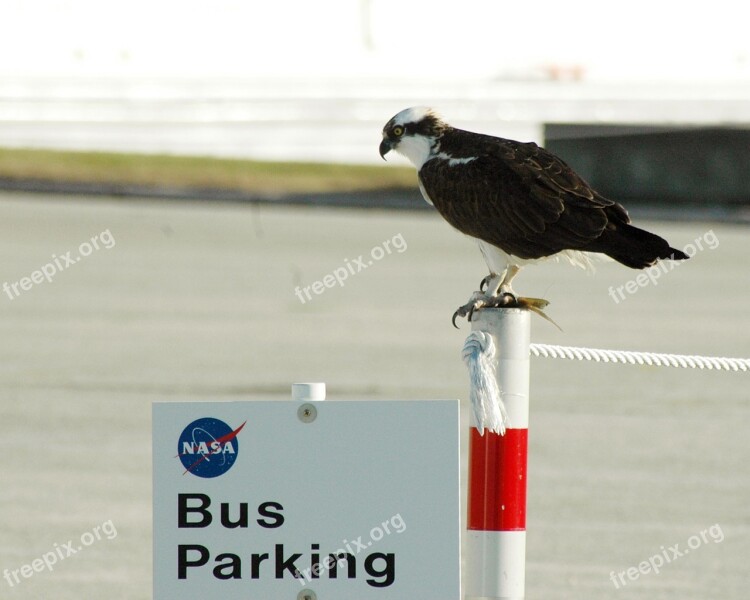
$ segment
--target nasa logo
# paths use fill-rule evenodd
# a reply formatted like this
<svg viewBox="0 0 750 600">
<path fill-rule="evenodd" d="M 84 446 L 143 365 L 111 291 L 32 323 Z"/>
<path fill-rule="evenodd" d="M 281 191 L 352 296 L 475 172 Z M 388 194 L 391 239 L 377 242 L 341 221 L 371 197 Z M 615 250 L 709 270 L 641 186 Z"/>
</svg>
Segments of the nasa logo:
<svg viewBox="0 0 750 600">
<path fill-rule="evenodd" d="M 245 425 L 246 421 L 234 430 L 227 424 L 219 419 L 206 417 L 198 419 L 189 424 L 180 435 L 178 443 L 178 455 L 185 469 L 183 475 L 189 472 L 199 477 L 208 478 L 217 477 L 224 474 L 233 466 L 238 454 L 238 443 L 237 436 Z"/>
</svg>

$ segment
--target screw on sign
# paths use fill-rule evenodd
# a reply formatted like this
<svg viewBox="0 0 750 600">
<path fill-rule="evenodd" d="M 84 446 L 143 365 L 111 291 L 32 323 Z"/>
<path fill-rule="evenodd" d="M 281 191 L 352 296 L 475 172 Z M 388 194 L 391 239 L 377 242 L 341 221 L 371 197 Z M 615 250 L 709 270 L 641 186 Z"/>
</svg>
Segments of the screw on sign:
<svg viewBox="0 0 750 600">
<path fill-rule="evenodd" d="M 315 406 L 311 404 L 307 403 L 300 406 L 297 411 L 298 417 L 303 423 L 311 423 L 316 419 L 317 415 L 317 410 Z"/>
<path fill-rule="evenodd" d="M 317 600 L 317 596 L 314 591 L 307 589 L 305 589 L 300 592 L 297 597 L 297 600 Z"/>
</svg>

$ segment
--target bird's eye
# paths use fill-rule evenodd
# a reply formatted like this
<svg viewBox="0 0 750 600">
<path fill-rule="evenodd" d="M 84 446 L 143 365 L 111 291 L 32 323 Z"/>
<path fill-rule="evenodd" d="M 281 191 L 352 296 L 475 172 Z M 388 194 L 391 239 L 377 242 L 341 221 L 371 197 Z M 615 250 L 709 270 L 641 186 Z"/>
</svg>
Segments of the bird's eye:
<svg viewBox="0 0 750 600">
<path fill-rule="evenodd" d="M 403 136 L 404 132 L 404 128 L 401 126 L 397 126 L 392 129 L 392 134 L 397 137 Z"/>
</svg>

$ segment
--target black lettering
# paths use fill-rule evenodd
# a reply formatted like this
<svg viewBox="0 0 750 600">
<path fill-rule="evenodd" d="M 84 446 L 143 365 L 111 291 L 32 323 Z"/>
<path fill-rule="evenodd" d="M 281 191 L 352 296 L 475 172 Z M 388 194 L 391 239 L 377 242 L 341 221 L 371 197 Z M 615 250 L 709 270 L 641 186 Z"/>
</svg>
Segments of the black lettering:
<svg viewBox="0 0 750 600">
<path fill-rule="evenodd" d="M 373 553 L 365 559 L 364 567 L 367 574 L 374 578 L 368 579 L 366 581 L 371 587 L 386 587 L 391 585 L 395 579 L 395 555 L 392 553 Z M 375 570 L 373 565 L 374 561 L 382 558 L 385 562 L 385 567 L 380 570 Z M 377 581 L 374 577 L 384 577 L 383 581 Z"/>
<path fill-rule="evenodd" d="M 257 579 L 260 577 L 259 572 L 259 568 L 262 561 L 269 558 L 269 553 L 265 553 L 261 554 L 251 554 L 251 579 Z"/>
<path fill-rule="evenodd" d="M 280 511 L 284 510 L 283 506 L 280 503 L 271 501 L 272 502 L 265 502 L 259 505 L 258 510 L 259 515 L 272 520 L 270 521 L 262 519 L 258 519 L 257 522 L 260 526 L 267 528 L 276 528 L 281 527 L 284 523 L 285 519 L 283 515 Z M 277 512 L 270 509 L 275 508 Z"/>
<path fill-rule="evenodd" d="M 197 494 L 178 494 L 178 528 L 200 528 L 209 526 L 212 521 L 212 514 L 207 510 L 211 503 L 210 497 L 205 494 L 195 493 Z M 196 521 L 188 521 L 188 513 L 200 513 L 200 520 Z M 201 501 L 199 506 L 189 506 L 188 503 L 193 500 Z"/>
<path fill-rule="evenodd" d="M 209 561 L 209 551 L 205 546 L 199 545 L 178 545 L 178 579 L 187 579 L 187 569 L 190 567 L 197 567 L 204 566 Z M 200 557 L 195 560 L 189 561 L 187 555 L 191 551 L 200 553 Z"/>
<path fill-rule="evenodd" d="M 346 559 L 347 563 L 347 577 L 351 579 L 356 577 L 356 558 L 350 553 L 341 552 L 336 554 L 330 554 L 326 562 L 334 561 L 329 570 L 329 578 L 333 579 L 337 578 L 338 567 L 342 560 Z"/>
<path fill-rule="evenodd" d="M 283 544 L 277 544 L 275 547 L 275 575 L 276 579 L 283 579 L 285 569 L 296 578 L 301 578 L 301 573 L 294 563 L 303 555 L 300 553 L 291 555 L 288 559 L 284 560 L 284 548 Z"/>
<path fill-rule="evenodd" d="M 321 568 L 320 561 L 320 554 L 316 552 L 311 555 L 311 562 L 312 562 L 310 579 L 318 579 L 320 572 Z M 310 549 L 315 551 L 319 550 L 319 544 L 312 544 Z"/>
<path fill-rule="evenodd" d="M 249 523 L 248 518 L 248 504 L 243 502 L 239 504 L 239 516 L 237 521 L 231 521 L 229 514 L 229 503 L 221 503 L 221 524 L 227 528 L 239 528 L 237 527 L 247 528 Z"/>
<path fill-rule="evenodd" d="M 218 579 L 241 579 L 241 560 L 238 555 L 229 553 L 224 553 L 216 556 L 215 561 L 220 561 L 227 558 L 229 562 L 222 564 L 217 564 L 213 570 L 214 577 Z M 232 568 L 229 572 L 225 573 L 224 572 L 228 567 Z"/>
</svg>

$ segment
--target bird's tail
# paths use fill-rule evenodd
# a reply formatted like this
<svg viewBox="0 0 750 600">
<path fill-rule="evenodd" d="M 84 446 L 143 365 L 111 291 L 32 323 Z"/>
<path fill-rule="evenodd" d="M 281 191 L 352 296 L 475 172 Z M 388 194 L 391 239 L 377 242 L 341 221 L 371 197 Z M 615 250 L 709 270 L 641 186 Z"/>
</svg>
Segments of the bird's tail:
<svg viewBox="0 0 750 600">
<path fill-rule="evenodd" d="M 606 229 L 600 237 L 586 250 L 604 253 L 622 264 L 635 269 L 642 269 L 653 265 L 660 259 L 684 260 L 689 258 L 683 251 L 671 247 L 667 241 L 659 236 L 625 223 L 617 223 L 614 229 Z"/>
</svg>

